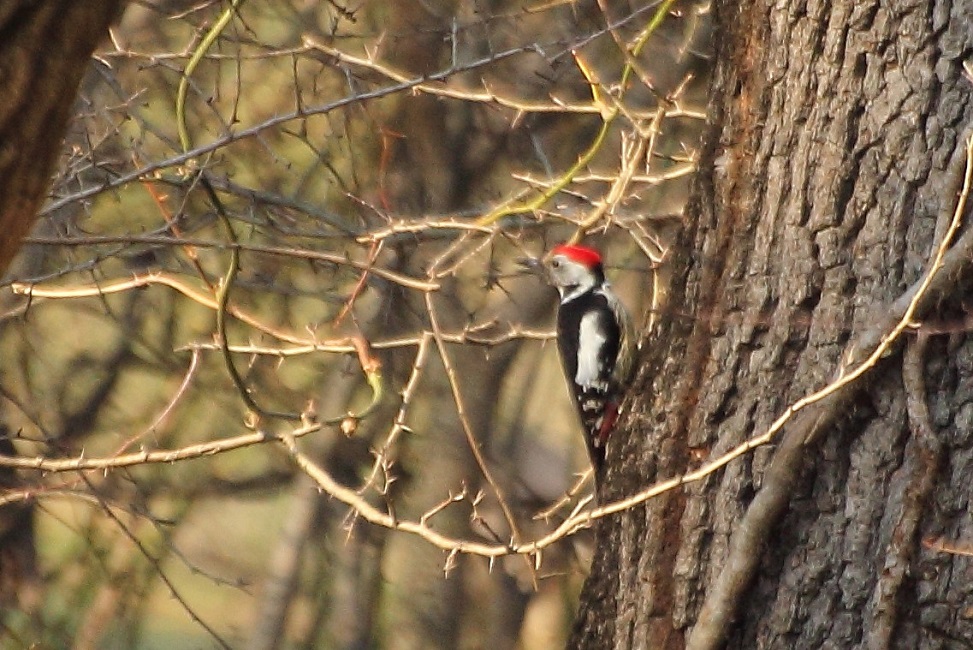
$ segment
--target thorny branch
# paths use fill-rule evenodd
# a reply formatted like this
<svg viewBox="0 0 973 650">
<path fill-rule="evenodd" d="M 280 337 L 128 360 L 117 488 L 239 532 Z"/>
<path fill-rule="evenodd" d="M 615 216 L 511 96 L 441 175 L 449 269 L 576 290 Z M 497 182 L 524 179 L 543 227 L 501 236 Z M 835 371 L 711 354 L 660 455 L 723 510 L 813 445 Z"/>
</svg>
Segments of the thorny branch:
<svg viewBox="0 0 973 650">
<path fill-rule="evenodd" d="M 757 447 L 768 443 L 798 414 L 818 404 L 827 410 L 805 417 L 786 437 L 764 479 L 764 485 L 736 533 L 724 579 L 711 591 L 690 641 L 694 648 L 709 648 L 713 638 L 702 634 L 719 623 L 714 619 L 712 599 L 718 594 L 728 602 L 747 582 L 745 569 L 752 570 L 752 562 L 739 566 L 739 558 L 753 558 L 754 536 L 770 529 L 770 522 L 789 493 L 782 468 L 800 455 L 816 431 L 837 414 L 839 402 L 827 399 L 833 397 L 868 373 L 914 322 L 915 316 L 950 290 L 961 269 L 966 267 L 973 256 L 973 231 L 968 231 L 953 246 L 952 242 L 961 224 L 973 176 L 973 141 L 973 137 L 967 141 L 966 169 L 961 190 L 949 228 L 937 249 L 923 278 L 893 305 L 891 323 L 866 331 L 852 349 L 851 364 L 844 367 L 832 383 L 792 404 L 763 434 L 753 437 L 719 457 L 706 462 L 696 470 L 655 484 L 636 494 L 589 510 L 582 509 L 588 500 L 582 500 L 568 518 L 550 533 L 535 540 L 496 545 L 444 535 L 425 525 L 425 517 L 418 521 L 401 521 L 371 505 L 355 490 L 342 486 L 298 449 L 296 439 L 319 429 L 320 425 L 310 425 L 276 435 L 260 431 L 217 442 L 205 443 L 167 452 L 143 452 L 110 458 L 50 460 L 43 457 L 27 458 L 0 456 L 0 465 L 53 472 L 74 470 L 107 469 L 147 463 L 169 463 L 208 455 L 272 440 L 282 442 L 300 468 L 328 494 L 354 509 L 356 514 L 371 523 L 395 530 L 415 534 L 444 551 L 473 554 L 493 559 L 511 554 L 528 555 L 539 561 L 541 551 L 562 539 L 588 526 L 597 519 L 623 511 L 679 486 L 700 480 Z M 402 409 L 406 408 L 425 357 L 417 354 L 409 384 L 403 396 Z M 397 420 L 390 441 L 404 428 Z M 879 341 L 866 356 L 867 343 L 873 339 Z M 420 351 L 428 347 L 428 338 L 422 338 Z"/>
<path fill-rule="evenodd" d="M 429 81 L 445 80 L 460 73 L 474 70 L 532 50 L 532 46 L 509 49 L 465 64 L 451 67 L 440 72 L 349 96 L 314 107 L 301 107 L 297 110 L 270 118 L 247 128 L 229 132 L 213 141 L 123 174 L 105 184 L 90 187 L 63 197 L 50 203 L 41 213 L 48 214 L 73 203 L 88 199 L 110 190 L 119 188 L 167 169 L 180 167 L 244 140 L 258 138 L 263 133 L 291 122 L 303 120 L 311 116 L 328 114 L 340 109 L 411 90 Z M 304 48 L 305 52 L 314 49 L 308 46 Z"/>
<path fill-rule="evenodd" d="M 625 241 L 643 266 L 653 267 L 664 255 L 664 242 L 652 239 L 650 217 L 631 207 L 640 189 L 687 177 L 695 168 L 695 154 L 673 157 L 662 152 L 663 125 L 699 122 L 705 114 L 684 104 L 685 82 L 659 101 L 634 100 L 632 87 L 649 81 L 638 57 L 675 2 L 649 3 L 550 57 L 536 43 L 500 49 L 464 63 L 455 55 L 449 66 L 426 76 L 406 74 L 377 57 L 352 55 L 307 33 L 301 47 L 269 49 L 258 55 L 209 51 L 243 4 L 235 1 L 201 29 L 180 56 L 144 55 L 117 47 L 110 60 L 136 59 L 143 65 L 179 72 L 176 114 L 179 145 L 161 156 L 137 141 L 123 168 L 112 157 L 98 158 L 95 144 L 71 163 L 78 182 L 65 183 L 44 214 L 88 209 L 96 196 L 123 196 L 127 185 L 141 179 L 163 221 L 122 234 L 69 228 L 33 238 L 47 251 L 66 252 L 72 263 L 46 276 L 36 272 L 11 284 L 13 294 L 24 297 L 12 314 L 26 314 L 66 299 L 112 311 L 110 296 L 162 285 L 174 292 L 146 291 L 148 305 L 161 296 L 191 307 L 199 305 L 219 316 L 215 334 L 209 329 L 163 344 L 158 354 L 190 350 L 189 365 L 168 361 L 181 380 L 169 383 L 152 425 L 123 432 L 114 452 L 102 457 L 68 445 L 43 454 L 0 455 L 0 465 L 36 478 L 38 483 L 2 493 L 0 504 L 69 496 L 98 504 L 104 502 L 42 481 L 49 474 L 100 472 L 202 459 L 277 442 L 323 491 L 372 524 L 416 535 L 446 552 L 449 563 L 465 552 L 491 559 L 522 554 L 539 570 L 544 549 L 600 519 L 718 468 L 665 481 L 625 501 L 591 509 L 592 495 L 582 493 L 584 477 L 541 515 L 546 519 L 563 510 L 567 518 L 547 533 L 531 540 L 521 532 L 509 486 L 490 469 L 498 462 L 475 434 L 463 407 L 464 380 L 447 353 L 450 345 L 494 346 L 552 339 L 552 332 L 472 314 L 469 322 L 445 330 L 438 300 L 455 300 L 447 284 L 476 274 L 484 256 L 491 257 L 485 288 L 505 290 L 506 274 L 494 274 L 493 255 L 504 246 L 523 247 L 529 238 L 609 233 Z M 235 164 L 235 152 L 251 145 L 276 158 L 269 137 L 284 134 L 315 151 L 318 163 L 306 172 L 309 178 L 323 169 L 340 182 L 344 178 L 314 146 L 313 126 L 353 108 L 365 114 L 368 127 L 385 128 L 377 100 L 411 92 L 502 113 L 515 131 L 531 115 L 594 118 L 595 135 L 562 171 L 546 166 L 544 179 L 527 166 L 505 168 L 501 195 L 509 198 L 445 216 L 397 214 L 382 201 L 369 201 L 368 184 L 341 186 L 345 199 L 369 214 L 360 218 L 339 214 L 296 191 L 251 188 Z M 373 351 L 401 352 L 406 368 L 394 418 L 370 445 L 374 458 L 358 485 L 345 486 L 299 449 L 296 441 L 335 423 L 354 434 L 360 412 L 317 421 L 306 409 L 300 424 L 269 419 L 256 421 L 234 412 L 246 432 L 185 445 L 185 436 L 161 441 L 170 448 L 129 451 L 160 423 L 174 421 L 204 379 L 211 351 L 226 355 L 221 379 L 244 358 L 319 359 L 328 355 L 355 355 L 372 393 L 371 407 L 385 393 Z M 443 486 L 451 496 L 414 522 L 397 519 L 389 486 L 394 479 L 395 451 L 405 435 L 430 354 L 438 353 L 444 364 L 465 439 L 505 517 L 510 540 L 451 537 L 434 530 L 432 516 L 465 500 L 475 508 L 478 497 L 457 486 Z M 299 263 L 331 273 L 329 289 L 308 291 L 342 306 L 321 321 L 358 325 L 359 314 L 378 291 L 401 291 L 421 297 L 424 323 L 409 332 L 374 337 L 330 333 L 320 338 L 305 316 L 271 317 L 262 297 L 289 297 L 271 281 L 258 286 L 265 294 L 245 295 L 241 271 Z M 239 62 L 262 57 L 309 61 L 347 77 L 352 93 L 333 101 L 306 102 L 303 89 L 295 88 L 296 107 L 247 122 L 237 117 L 239 88 L 226 115 L 219 112 L 219 99 L 205 95 L 203 63 Z M 548 62 L 569 55 L 590 89 L 591 101 L 562 101 L 555 91 L 539 102 L 502 90 L 485 75 L 488 70 L 526 53 Z M 619 83 L 603 83 L 583 47 L 600 33 L 621 39 L 622 29 L 648 12 L 649 19 L 623 51 Z M 120 114 L 159 142 L 173 138 L 140 113 L 141 94 L 118 92 Z M 108 263 L 147 251 L 165 250 L 161 271 Z M 231 316 L 253 336 L 272 340 L 230 341 L 225 332 Z M 435 259 L 420 268 L 401 263 L 414 246 Z M 216 214 L 198 215 L 200 189 L 206 189 Z M 215 128 L 197 131 L 193 120 L 210 110 Z M 564 196 L 589 208 L 577 213 L 556 203 Z M 158 185 L 181 194 L 171 211 Z M 43 441 L 22 436 L 16 445 L 35 450 Z M 479 84 L 464 84 L 468 73 L 484 74 Z M 200 146 L 194 133 L 217 134 Z M 386 498 L 385 506 L 372 505 L 376 491 Z M 121 128 L 113 123 L 106 133 L 121 136 Z M 189 277 L 181 272 L 186 258 L 192 266 Z M 240 380 L 236 385 L 243 396 L 250 390 Z M 110 68 L 102 73 L 117 84 Z"/>
<path fill-rule="evenodd" d="M 781 439 L 761 489 L 734 536 L 726 568 L 709 594 L 688 646 L 697 650 L 717 646 L 753 573 L 758 549 L 786 504 L 797 465 L 818 434 L 840 412 L 843 402 L 932 303 L 945 297 L 973 255 L 973 234 L 968 230 L 954 243 L 970 190 L 973 139 L 968 141 L 964 182 L 952 218 L 923 278 L 890 307 L 890 318 L 859 336 L 832 383 L 790 405 L 768 429 L 690 472 L 658 482 L 624 498 L 592 508 L 592 494 L 582 492 L 588 473 L 537 516 L 546 520 L 563 510 L 568 515 L 549 531 L 531 538 L 521 534 L 507 485 L 490 470 L 497 461 L 485 453 L 464 411 L 461 380 L 451 362 L 447 344 L 490 346 L 551 339 L 551 332 L 471 316 L 469 323 L 447 332 L 442 326 L 436 298 L 451 300 L 446 283 L 466 275 L 506 237 L 520 241 L 536 234 L 577 238 L 599 232 L 617 233 L 653 267 L 666 256 L 665 242 L 652 234 L 648 215 L 632 216 L 626 204 L 644 187 L 684 178 L 697 168 L 694 153 L 668 158 L 673 165 L 655 168 L 667 125 L 704 120 L 705 114 L 682 103 L 690 78 L 660 98 L 640 53 L 676 2 L 666 0 L 634 10 L 621 21 L 606 20 L 609 3 L 598 1 L 606 17 L 605 27 L 549 56 L 537 42 L 504 48 L 462 63 L 455 50 L 448 66 L 430 74 L 412 75 L 374 55 L 360 56 L 324 43 L 318 34 L 304 34 L 298 47 L 262 48 L 255 53 L 208 52 L 241 5 L 236 1 L 180 53 L 142 54 L 117 46 L 107 59 L 179 71 L 177 122 L 182 149 L 149 156 L 137 150 L 133 169 L 115 168 L 112 157 L 99 158 L 96 144 L 74 160 L 77 182 L 66 183 L 44 212 L 48 216 L 69 208 L 87 209 L 89 199 L 120 194 L 133 181 L 145 181 L 166 226 L 137 233 L 40 235 L 31 242 L 60 250 L 93 250 L 92 257 L 57 272 L 70 279 L 59 288 L 40 282 L 15 281 L 10 288 L 24 298 L 15 314 L 58 300 L 93 298 L 109 313 L 108 296 L 160 285 L 174 289 L 174 298 L 236 319 L 256 335 L 265 334 L 280 343 L 227 341 L 223 326 L 216 342 L 196 333 L 164 351 L 191 350 L 189 365 L 178 364 L 181 379 L 150 426 L 125 437 L 114 453 L 103 457 L 63 451 L 31 455 L 0 455 L 0 467 L 19 470 L 38 482 L 0 492 L 0 505 L 60 498 L 77 499 L 101 508 L 167 579 L 158 563 L 92 487 L 88 493 L 41 481 L 49 474 L 102 472 L 204 459 L 255 446 L 281 445 L 295 465 L 326 494 L 372 525 L 416 536 L 444 552 L 447 569 L 464 553 L 489 559 L 521 554 L 539 570 L 544 551 L 598 520 L 705 477 L 764 444 Z M 222 180 L 215 173 L 233 165 L 235 147 L 262 147 L 272 160 L 277 156 L 267 137 L 284 134 L 313 149 L 313 119 L 342 121 L 345 108 L 362 112 L 366 128 L 386 128 L 380 100 L 409 94 L 426 95 L 507 115 L 512 126 L 523 123 L 525 116 L 559 114 L 600 119 L 565 170 L 510 169 L 501 200 L 457 214 L 396 214 L 382 201 L 370 201 L 368 186 L 341 186 L 345 201 L 372 209 L 366 218 L 349 218 L 327 209 L 298 190 L 253 188 L 228 171 Z M 369 444 L 375 458 L 354 486 L 339 481 L 297 443 L 329 424 L 346 424 L 353 434 L 360 412 L 317 421 L 308 412 L 300 425 L 281 421 L 249 422 L 247 432 L 196 443 L 125 453 L 158 425 L 178 412 L 201 375 L 206 353 L 286 359 L 354 354 L 370 386 L 374 405 L 384 388 L 372 349 L 403 353 L 405 372 L 393 418 Z M 510 540 L 445 535 L 434 527 L 437 514 L 465 501 L 475 508 L 478 497 L 464 486 L 443 486 L 447 497 L 413 521 L 396 517 L 391 490 L 396 447 L 405 436 L 430 355 L 438 352 L 443 361 L 464 436 L 504 514 Z M 227 251 L 237 262 L 240 255 L 334 269 L 343 276 L 334 282 L 341 310 L 331 322 L 354 321 L 376 285 L 421 295 L 426 323 L 408 333 L 376 337 L 329 335 L 319 339 L 310 325 L 273 321 L 234 293 L 243 283 L 224 267 Z M 295 107 L 264 117 L 238 118 L 235 96 L 232 116 L 219 113 L 219 97 L 207 97 L 193 71 L 200 64 L 276 58 L 315 63 L 346 78 L 352 93 L 335 100 L 305 102 L 304 89 L 294 87 Z M 894 597 L 913 552 L 917 510 L 928 491 L 936 444 L 928 436 L 921 378 L 922 340 L 906 348 L 903 370 L 911 395 L 909 414 L 919 455 L 910 510 L 902 513 L 891 555 L 898 563 L 879 586 L 884 622 L 875 633 L 890 635 L 895 623 Z M 536 101 L 502 89 L 486 75 L 490 68 L 528 53 L 549 62 L 570 54 L 591 95 L 590 101 L 561 100 L 556 92 Z M 192 214 L 197 181 L 204 173 L 228 204 L 223 218 L 231 234 L 229 242 L 201 236 L 183 222 L 187 214 L 171 214 L 152 185 L 162 182 L 183 193 L 183 209 Z M 105 259 L 138 247 L 156 247 L 188 257 L 203 284 L 171 270 L 113 274 L 107 281 L 93 271 Z M 603 82 L 583 47 L 607 33 L 624 59 L 617 83 Z M 212 140 L 193 148 L 185 105 L 194 91 L 213 112 Z M 143 133 L 165 142 L 172 137 L 137 114 L 140 92 L 122 99 Z M 435 261 L 416 273 L 398 257 L 434 241 Z M 306 171 L 308 179 L 324 169 L 341 184 L 335 161 L 316 151 L 316 164 Z M 638 82 L 656 98 L 656 104 L 632 102 L 629 90 Z M 970 555 L 968 547 L 925 539 L 928 549 Z M 648 11 L 651 17 L 633 39 L 627 39 L 622 28 Z M 557 202 L 567 197 L 585 207 L 576 211 Z M 84 180 L 79 170 L 111 172 Z M 39 441 L 25 437 L 16 444 L 35 449 Z M 222 286 L 211 286 L 206 278 L 223 276 Z M 217 265 L 209 267 L 205 255 L 218 255 Z M 386 499 L 383 506 L 373 504 L 376 491 Z M 297 173 L 285 160 L 287 175 Z"/>
<path fill-rule="evenodd" d="M 156 574 L 165 586 L 171 596 L 190 617 L 196 624 L 200 625 L 217 644 L 225 650 L 231 650 L 231 647 L 213 627 L 199 616 L 191 606 L 169 576 L 163 569 L 159 558 L 148 549 L 138 536 L 114 511 L 111 506 L 94 491 L 92 491 L 101 509 L 123 534 L 153 566 Z M 83 477 L 86 483 L 90 484 L 87 478 Z"/>
</svg>

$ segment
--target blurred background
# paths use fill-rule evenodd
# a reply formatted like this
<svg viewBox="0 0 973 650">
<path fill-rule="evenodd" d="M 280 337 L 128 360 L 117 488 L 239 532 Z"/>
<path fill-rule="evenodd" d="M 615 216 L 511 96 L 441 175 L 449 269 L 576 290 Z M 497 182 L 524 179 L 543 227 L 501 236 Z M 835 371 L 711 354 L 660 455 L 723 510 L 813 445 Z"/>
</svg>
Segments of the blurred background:
<svg viewBox="0 0 973 650">
<path fill-rule="evenodd" d="M 555 292 L 518 271 L 514 260 L 576 238 L 603 250 L 611 278 L 644 332 L 665 303 L 653 288 L 665 280 L 665 250 L 679 224 L 703 123 L 709 36 L 707 3 L 645 1 L 311 1 L 271 2 L 132 2 L 89 68 L 48 204 L 27 246 L 0 288 L 0 601 L 1 648 L 476 648 L 536 650 L 563 646 L 589 562 L 590 537 L 585 529 L 559 539 L 538 556 L 458 552 L 413 533 L 370 524 L 274 437 L 295 434 L 302 455 L 367 507 L 453 539 L 497 547 L 550 534 L 577 507 L 591 507 L 588 463 L 552 339 Z M 382 391 L 367 382 L 374 363 L 381 363 Z"/>
</svg>

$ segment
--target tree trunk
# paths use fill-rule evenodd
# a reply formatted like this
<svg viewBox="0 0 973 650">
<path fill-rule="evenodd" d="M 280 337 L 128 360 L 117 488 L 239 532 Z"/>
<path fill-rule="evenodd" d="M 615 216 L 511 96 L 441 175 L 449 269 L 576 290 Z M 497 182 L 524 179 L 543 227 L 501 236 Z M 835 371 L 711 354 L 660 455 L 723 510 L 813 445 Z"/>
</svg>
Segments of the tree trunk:
<svg viewBox="0 0 973 650">
<path fill-rule="evenodd" d="M 107 28 L 123 4 L 123 0 L 108 0 L 96 2 L 76 2 L 69 0 L 11 0 L 0 5 L 0 276 L 4 272 L 34 221 L 49 184 L 78 85 L 94 48 L 106 34 Z"/>
<path fill-rule="evenodd" d="M 858 366 L 901 317 L 953 214 L 973 105 L 962 65 L 973 49 L 973 2 L 839 1 L 733 2 L 715 1 L 717 47 L 710 108 L 711 122 L 679 244 L 670 261 L 673 279 L 663 320 L 647 342 L 638 377 L 608 455 L 609 466 L 602 504 L 697 467 L 766 430 L 790 405 Z M 962 328 L 941 325 L 965 322 L 962 292 L 969 287 L 972 236 L 964 230 L 935 281 L 918 305 L 922 326 L 911 330 L 860 380 L 797 413 L 770 444 L 748 452 L 711 475 L 602 520 L 571 648 L 973 648 L 973 590 L 969 559 L 924 542 L 938 538 L 970 547 L 973 531 L 969 500 L 973 461 L 973 343 Z"/>
<path fill-rule="evenodd" d="M 93 50 L 106 33 L 109 24 L 124 3 L 120 0 L 87 3 L 64 0 L 25 1 L 12 0 L 0 3 L 0 277 L 5 272 L 34 221 L 49 184 L 78 86 Z M 36 605 L 33 582 L 37 573 L 31 505 L 9 505 L 0 508 L 0 600 L 4 607 L 28 610 Z M 14 471 L 1 470 L 0 485 L 15 486 L 18 481 Z M 4 427 L 0 444 L 5 454 L 14 452 Z"/>
</svg>

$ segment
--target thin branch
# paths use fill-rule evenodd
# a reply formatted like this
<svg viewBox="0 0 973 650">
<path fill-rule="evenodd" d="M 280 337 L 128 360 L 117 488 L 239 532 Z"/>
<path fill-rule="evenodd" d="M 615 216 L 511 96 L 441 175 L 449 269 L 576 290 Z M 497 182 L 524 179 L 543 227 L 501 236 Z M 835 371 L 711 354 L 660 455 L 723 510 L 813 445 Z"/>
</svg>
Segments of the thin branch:
<svg viewBox="0 0 973 650">
<path fill-rule="evenodd" d="M 375 460 L 372 468 L 358 492 L 362 494 L 373 485 L 381 470 L 386 467 L 389 453 L 397 441 L 400 434 L 409 431 L 406 421 L 407 411 L 413 399 L 427 361 L 432 337 L 431 332 L 427 332 L 420 338 L 410 374 L 401 395 L 400 407 L 394 419 L 392 426 L 381 447 L 375 453 Z"/>
<path fill-rule="evenodd" d="M 121 280 L 95 285 L 80 285 L 71 287 L 55 288 L 40 287 L 31 284 L 15 283 L 10 286 L 15 293 L 27 296 L 32 301 L 38 298 L 47 299 L 58 299 L 92 297 L 100 297 L 154 284 L 164 285 L 174 289 L 199 304 L 214 310 L 219 309 L 219 302 L 213 297 L 194 288 L 178 277 L 165 272 L 152 272 L 126 280 Z M 321 342 L 278 329 L 264 323 L 256 317 L 233 305 L 228 305 L 226 311 L 232 316 L 258 330 L 271 335 L 283 341 L 300 345 L 311 346 L 317 349 L 340 349 L 347 352 L 354 348 L 350 337 L 334 340 Z"/>
<path fill-rule="evenodd" d="M 508 504 L 504 496 L 502 488 L 496 480 L 483 455 L 480 444 L 475 435 L 467 417 L 463 399 L 456 374 L 449 357 L 445 342 L 438 336 L 439 326 L 431 294 L 426 293 L 426 306 L 435 341 L 442 361 L 453 396 L 459 419 L 471 452 L 482 474 L 494 493 L 509 527 L 513 544 L 520 544 L 521 538 L 517 518 Z"/>
<path fill-rule="evenodd" d="M 0 455 L 0 467 L 7 467 L 46 472 L 59 472 L 97 470 L 103 471 L 146 464 L 167 464 L 181 461 L 198 459 L 264 443 L 276 438 L 271 434 L 259 430 L 219 440 L 189 445 L 170 450 L 142 451 L 101 458 L 85 458 L 83 451 L 77 458 L 52 459 L 42 456 L 29 457 Z M 300 437 L 320 430 L 323 426 L 318 423 L 310 423 L 296 429 L 289 434 L 295 437 Z"/>
<path fill-rule="evenodd" d="M 66 239 L 33 237 L 27 242 L 56 245 L 86 245 L 108 243 L 138 243 L 163 245 L 204 247 L 228 250 L 236 250 L 292 257 L 302 259 L 325 262 L 341 266 L 348 266 L 377 276 L 405 287 L 421 291 L 439 290 L 438 283 L 419 279 L 351 259 L 347 256 L 319 251 L 263 245 L 225 242 L 188 238 L 178 238 L 167 236 L 121 235 L 119 236 L 93 236 Z M 27 286 L 26 283 L 15 283 L 11 286 Z"/>
<path fill-rule="evenodd" d="M 488 347 L 498 346 L 511 341 L 520 340 L 552 341 L 555 337 L 554 332 L 526 329 L 511 323 L 506 331 L 494 336 L 481 336 L 476 333 L 477 327 L 472 327 L 460 332 L 441 332 L 442 339 L 449 343 Z M 284 348 L 251 344 L 230 345 L 230 350 L 235 353 L 279 357 L 292 357 L 318 352 L 346 353 L 355 352 L 355 345 L 335 341 L 331 343 L 325 342 L 309 343 Z M 369 344 L 372 349 L 394 349 L 419 346 L 427 336 L 432 335 L 431 331 L 423 331 L 420 335 L 384 340 L 374 341 Z M 176 350 L 217 350 L 217 344 L 200 342 L 186 345 Z"/>
<path fill-rule="evenodd" d="M 436 96 L 460 100 L 464 102 L 494 104 L 523 113 L 562 113 L 601 114 L 604 108 L 596 103 L 573 103 L 553 98 L 549 101 L 529 101 L 519 97 L 508 96 L 491 90 L 486 80 L 481 80 L 484 90 L 464 89 L 420 82 L 412 86 L 414 91 Z M 356 56 L 325 44 L 311 36 L 304 36 L 305 45 L 335 59 L 336 62 L 362 67 L 380 74 L 398 83 L 408 83 L 414 79 L 385 63 L 369 58 Z M 705 119 L 705 112 L 681 109 L 675 109 L 668 116 L 673 117 L 684 117 L 701 120 Z"/>
<path fill-rule="evenodd" d="M 432 81 L 441 81 L 459 73 L 476 70 L 525 52 L 533 51 L 535 46 L 522 46 L 500 52 L 431 74 L 365 92 L 353 94 L 315 107 L 301 107 L 297 110 L 275 116 L 238 131 L 231 131 L 209 143 L 198 146 L 193 149 L 147 165 L 142 168 L 125 173 L 110 181 L 89 187 L 51 202 L 41 211 L 41 215 L 47 215 L 65 206 L 118 188 L 162 170 L 181 166 L 243 140 L 257 137 L 263 132 L 290 122 L 304 120 L 313 115 L 324 115 L 345 107 L 363 104 L 369 100 L 381 98 L 411 90 L 417 86 Z M 310 45 L 305 51 L 312 51 Z"/>
<path fill-rule="evenodd" d="M 163 569 L 161 561 L 147 549 L 143 543 L 119 517 L 104 499 L 99 496 L 92 489 L 92 493 L 102 510 L 117 526 L 150 564 L 155 573 L 165 586 L 170 595 L 189 616 L 191 620 L 202 628 L 223 650 L 232 650 L 231 646 L 191 607 L 185 598 Z M 89 488 L 93 487 L 87 477 L 82 477 Z"/>
<path fill-rule="evenodd" d="M 180 384 L 167 404 L 149 426 L 127 439 L 115 452 L 112 456 L 117 456 L 123 452 L 131 446 L 137 441 L 149 434 L 155 432 L 158 427 L 165 421 L 185 394 L 197 371 L 199 364 L 200 355 L 198 351 L 194 350 L 190 360 L 190 364 Z"/>
</svg>

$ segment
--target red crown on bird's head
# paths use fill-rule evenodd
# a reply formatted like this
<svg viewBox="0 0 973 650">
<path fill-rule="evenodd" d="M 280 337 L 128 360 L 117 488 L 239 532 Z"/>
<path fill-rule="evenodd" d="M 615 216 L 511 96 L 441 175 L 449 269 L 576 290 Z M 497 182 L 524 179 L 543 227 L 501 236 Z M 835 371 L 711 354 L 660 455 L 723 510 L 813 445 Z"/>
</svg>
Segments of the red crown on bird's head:
<svg viewBox="0 0 973 650">
<path fill-rule="evenodd" d="M 601 267 L 602 263 L 602 257 L 598 251 L 587 246 L 562 244 L 552 249 L 551 255 L 562 255 L 589 268 Z"/>
</svg>

